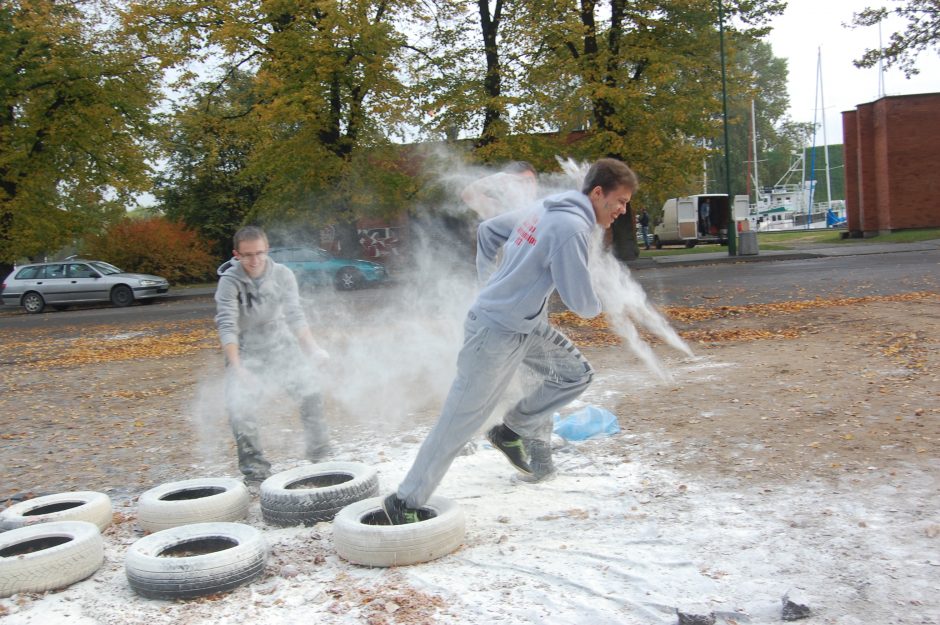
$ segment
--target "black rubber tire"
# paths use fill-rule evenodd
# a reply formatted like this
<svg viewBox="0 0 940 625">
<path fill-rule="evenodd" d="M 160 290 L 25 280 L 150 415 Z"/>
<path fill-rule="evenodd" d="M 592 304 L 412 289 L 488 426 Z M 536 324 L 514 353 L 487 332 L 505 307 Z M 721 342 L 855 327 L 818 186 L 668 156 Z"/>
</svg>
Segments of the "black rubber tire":
<svg viewBox="0 0 940 625">
<path fill-rule="evenodd" d="M 41 313 L 45 307 L 45 301 L 41 294 L 32 291 L 24 294 L 21 300 L 21 304 L 27 313 L 34 314 Z"/>
<path fill-rule="evenodd" d="M 430 517 L 419 522 L 402 525 L 388 525 L 382 506 L 382 498 L 373 498 L 357 502 L 343 509 L 336 517 L 333 524 L 333 536 L 334 548 L 339 556 L 352 563 L 375 567 L 384 567 L 410 565 L 437 559 L 454 551 L 462 544 L 465 536 L 465 519 L 462 511 L 453 501 L 433 495 L 421 509 Z"/>
<path fill-rule="evenodd" d="M 375 469 L 361 463 L 347 462 L 325 462 L 301 467 L 275 474 L 264 481 L 260 487 L 260 504 L 263 518 L 267 524 L 280 527 L 308 525 L 332 520 L 341 509 L 352 503 L 377 495 L 379 491 L 378 475 Z"/>
<path fill-rule="evenodd" d="M 93 523 L 100 531 L 104 531 L 112 522 L 113 511 L 111 500 L 106 494 L 92 491 L 76 491 L 42 496 L 17 503 L 0 512 L 0 532 L 41 523 L 64 521 L 83 521 Z"/>
<path fill-rule="evenodd" d="M 230 478 L 198 478 L 194 479 L 165 483 L 142 493 L 138 500 L 138 525 L 145 531 L 154 532 L 170 528 L 195 523 L 237 521 L 246 518 L 250 504 L 250 496 L 247 488 L 241 480 Z"/>
<path fill-rule="evenodd" d="M 654 241 L 653 239 L 654 247 L 657 249 L 662 249 L 663 245 L 661 241 L 658 236 L 654 236 Z"/>
<path fill-rule="evenodd" d="M 186 599 L 229 591 L 250 581 L 263 573 L 267 557 L 267 545 L 260 531 L 247 525 L 238 523 L 198 523 L 160 531 L 138 540 L 128 548 L 125 558 L 125 573 L 132 590 L 145 597 L 155 599 Z M 174 550 L 199 552 L 191 555 L 163 555 Z"/>
<path fill-rule="evenodd" d="M 344 267 L 338 271 L 335 277 L 335 285 L 336 289 L 344 291 L 354 290 L 360 287 L 363 281 L 363 277 L 360 271 L 352 267 Z"/>
<path fill-rule="evenodd" d="M 687 240 L 685 243 L 685 247 L 688 249 L 694 248 L 697 244 L 697 240 Z"/>
<path fill-rule="evenodd" d="M 134 301 L 134 297 L 132 289 L 126 285 L 120 284 L 112 288 L 110 295 L 110 299 L 112 304 L 117 307 L 125 307 L 131 305 Z"/>
<path fill-rule="evenodd" d="M 0 534 L 0 598 L 23 592 L 39 592 L 62 588 L 88 577 L 99 569 L 104 559 L 104 543 L 98 528 L 92 523 L 81 521 L 58 521 L 17 528 Z"/>
</svg>

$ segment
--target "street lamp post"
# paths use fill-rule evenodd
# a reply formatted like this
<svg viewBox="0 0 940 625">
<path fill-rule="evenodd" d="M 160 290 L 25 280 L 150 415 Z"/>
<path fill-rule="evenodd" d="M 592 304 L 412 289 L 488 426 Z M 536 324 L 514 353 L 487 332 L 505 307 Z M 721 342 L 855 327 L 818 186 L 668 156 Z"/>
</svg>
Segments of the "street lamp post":
<svg viewBox="0 0 940 625">
<path fill-rule="evenodd" d="M 721 78 L 722 88 L 723 118 L 724 143 L 725 175 L 726 191 L 728 203 L 728 225 L 727 229 L 728 243 L 728 254 L 736 257 L 736 225 L 734 219 L 734 200 L 731 190 L 729 139 L 728 122 L 727 91 L 724 34 L 724 15 L 723 0 L 718 0 Z"/>
</svg>

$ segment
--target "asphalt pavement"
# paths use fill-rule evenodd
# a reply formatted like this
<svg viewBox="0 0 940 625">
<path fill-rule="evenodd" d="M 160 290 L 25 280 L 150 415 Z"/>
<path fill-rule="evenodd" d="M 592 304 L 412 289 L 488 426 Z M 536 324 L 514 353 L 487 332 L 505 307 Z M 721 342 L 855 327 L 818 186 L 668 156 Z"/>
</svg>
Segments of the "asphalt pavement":
<svg viewBox="0 0 940 625">
<path fill-rule="evenodd" d="M 639 273 L 638 278 L 642 280 L 642 271 L 650 269 L 663 269 L 725 264 L 794 261 L 823 258 L 830 258 L 911 252 L 934 251 L 940 250 L 940 239 L 911 243 L 877 243 L 861 240 L 856 242 L 850 241 L 834 246 L 808 244 L 794 250 L 758 250 L 758 254 L 732 256 L 725 252 L 683 254 L 656 256 L 643 256 L 627 263 L 630 269 Z M 215 285 L 200 287 L 172 287 L 164 300 L 175 301 L 213 297 L 215 290 Z M 6 316 L 20 312 L 19 307 L 7 306 L 0 306 L 0 315 Z"/>
<path fill-rule="evenodd" d="M 911 243 L 873 243 L 862 241 L 845 243 L 835 246 L 829 246 L 808 244 L 797 250 L 774 250 L 760 251 L 755 255 L 741 255 L 733 256 L 725 252 L 682 254 L 655 256 L 644 256 L 626 263 L 633 271 L 654 268 L 680 267 L 726 263 L 742 263 L 799 260 L 828 257 L 837 257 L 940 250 L 940 239 Z M 182 299 L 213 296 L 215 291 L 214 287 L 175 288 L 170 290 L 169 297 Z"/>
</svg>

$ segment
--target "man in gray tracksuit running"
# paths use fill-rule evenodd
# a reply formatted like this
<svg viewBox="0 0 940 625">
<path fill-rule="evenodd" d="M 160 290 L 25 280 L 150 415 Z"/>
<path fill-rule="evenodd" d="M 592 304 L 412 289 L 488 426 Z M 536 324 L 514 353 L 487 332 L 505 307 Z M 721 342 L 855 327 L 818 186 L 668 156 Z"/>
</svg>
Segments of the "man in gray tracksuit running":
<svg viewBox="0 0 940 625">
<path fill-rule="evenodd" d="M 543 378 L 541 385 L 510 409 L 501 423 L 487 432 L 487 437 L 529 481 L 539 481 L 554 474 L 550 444 L 553 412 L 577 398 L 591 382 L 594 370 L 570 340 L 547 323 L 547 301 L 556 289 L 564 304 L 581 317 L 592 318 L 601 312 L 601 304 L 593 290 L 588 267 L 588 246 L 595 225 L 608 229 L 615 218 L 624 213 L 638 183 L 635 174 L 623 163 L 615 159 L 601 159 L 591 166 L 581 191 L 568 191 L 548 197 L 534 206 L 507 213 L 482 222 L 478 230 L 477 267 L 482 279 L 487 276 L 501 248 L 503 259 L 479 294 L 465 321 L 465 339 L 457 361 L 457 373 L 437 422 L 422 445 L 412 467 L 396 491 L 385 498 L 382 505 L 392 525 L 419 521 L 418 512 L 435 490 L 458 453 L 486 421 L 521 363 Z"/>
<path fill-rule="evenodd" d="M 262 400 L 266 391 L 273 389 L 284 390 L 300 404 L 300 416 L 304 431 L 305 452 L 308 459 L 315 462 L 324 458 L 330 450 L 329 432 L 323 416 L 322 399 L 317 389 L 315 364 L 328 358 L 327 354 L 314 340 L 299 302 L 298 286 L 292 270 L 267 258 L 268 240 L 262 229 L 248 225 L 234 235 L 234 258 L 219 267 L 219 281 L 215 297 L 217 307 L 216 322 L 226 362 L 225 401 L 237 448 L 239 467 L 248 483 L 264 481 L 269 475 L 271 465 L 262 452 L 258 422 L 263 416 Z"/>
</svg>

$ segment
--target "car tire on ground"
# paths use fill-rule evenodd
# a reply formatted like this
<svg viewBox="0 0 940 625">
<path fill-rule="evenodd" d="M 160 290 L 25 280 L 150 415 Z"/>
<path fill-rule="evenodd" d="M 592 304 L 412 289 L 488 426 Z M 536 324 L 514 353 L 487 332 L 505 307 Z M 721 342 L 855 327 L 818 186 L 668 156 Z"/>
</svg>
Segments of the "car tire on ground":
<svg viewBox="0 0 940 625">
<path fill-rule="evenodd" d="M 354 502 L 377 495 L 379 491 L 378 475 L 375 469 L 361 463 L 347 462 L 327 462 L 307 465 L 272 475 L 260 485 L 260 501 L 262 516 L 267 524 L 282 527 L 313 524 L 332 520 L 341 509 Z"/>
<path fill-rule="evenodd" d="M 241 480 L 230 478 L 199 478 L 162 484 L 141 494 L 138 501 L 138 525 L 145 531 L 154 532 L 170 528 L 194 523 L 236 521 L 243 519 L 247 516 L 250 500 L 248 489 Z"/>
<path fill-rule="evenodd" d="M 351 267 L 344 267 L 337 272 L 335 280 L 336 289 L 348 291 L 356 289 L 360 287 L 363 281 L 363 277 L 360 271 Z"/>
<path fill-rule="evenodd" d="M 134 299 L 133 291 L 127 285 L 119 284 L 112 288 L 110 298 L 113 305 L 117 307 L 125 307 L 130 305 L 133 303 Z"/>
<path fill-rule="evenodd" d="M 45 309 L 45 301 L 41 294 L 31 291 L 24 294 L 21 300 L 21 304 L 27 313 L 35 314 L 40 313 Z"/>
<path fill-rule="evenodd" d="M 267 545 L 260 531 L 248 525 L 237 523 L 199 523 L 163 530 L 142 538 L 130 546 L 125 557 L 125 573 L 132 590 L 145 597 L 155 599 L 185 599 L 229 591 L 254 579 L 263 572 L 267 558 Z"/>
<path fill-rule="evenodd" d="M 342 510 L 334 519 L 333 528 L 334 548 L 339 556 L 352 563 L 376 567 L 402 566 L 430 561 L 451 553 L 462 544 L 465 534 L 465 522 L 463 512 L 453 501 L 440 497 L 432 496 L 422 509 L 423 521 L 402 525 L 390 526 L 382 508 L 382 498 L 372 498 L 353 503 Z"/>
<path fill-rule="evenodd" d="M 111 500 L 106 494 L 92 491 L 76 491 L 42 496 L 17 503 L 0 512 L 0 531 L 12 530 L 21 527 L 42 523 L 61 521 L 84 521 L 92 523 L 102 532 L 111 524 L 113 513 Z"/>
<path fill-rule="evenodd" d="M 655 248 L 658 249 L 662 249 L 663 245 L 662 241 L 660 240 L 658 236 L 654 236 L 653 243 Z"/>
<path fill-rule="evenodd" d="M 88 577 L 100 568 L 104 559 L 104 549 L 103 540 L 97 527 L 92 523 L 81 521 L 58 521 L 17 528 L 0 534 L 0 598 L 23 592 L 40 592 L 64 587 Z"/>
</svg>

